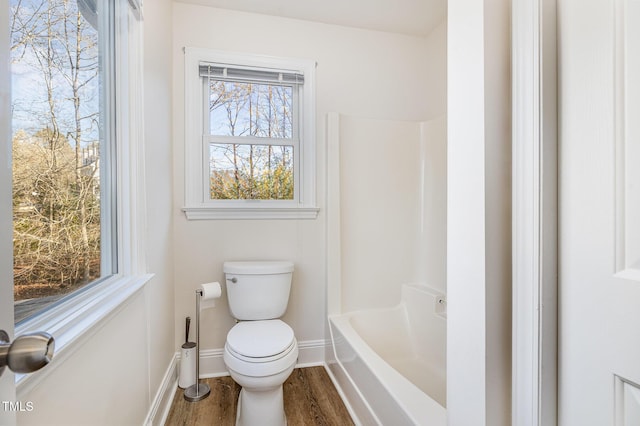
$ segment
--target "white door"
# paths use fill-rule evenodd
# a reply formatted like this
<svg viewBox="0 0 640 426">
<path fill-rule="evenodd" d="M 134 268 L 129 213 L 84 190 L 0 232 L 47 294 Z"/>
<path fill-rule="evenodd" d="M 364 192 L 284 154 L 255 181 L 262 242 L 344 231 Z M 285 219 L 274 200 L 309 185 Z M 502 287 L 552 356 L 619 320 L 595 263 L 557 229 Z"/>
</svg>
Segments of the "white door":
<svg viewBox="0 0 640 426">
<path fill-rule="evenodd" d="M 0 0 L 0 330 L 5 330 L 12 338 L 14 323 L 13 298 L 12 235 L 12 208 L 11 183 L 12 177 L 10 163 L 11 146 L 10 141 L 10 98 L 9 47 L 9 5 L 7 0 Z M 15 402 L 15 386 L 13 373 L 6 369 L 0 378 L 0 425 L 15 425 L 15 412 L 7 408 L 9 402 Z"/>
<path fill-rule="evenodd" d="M 560 243 L 559 378 L 559 425 L 566 426 L 640 426 L 640 67 L 640 0 L 558 0 L 560 187 Z"/>
</svg>

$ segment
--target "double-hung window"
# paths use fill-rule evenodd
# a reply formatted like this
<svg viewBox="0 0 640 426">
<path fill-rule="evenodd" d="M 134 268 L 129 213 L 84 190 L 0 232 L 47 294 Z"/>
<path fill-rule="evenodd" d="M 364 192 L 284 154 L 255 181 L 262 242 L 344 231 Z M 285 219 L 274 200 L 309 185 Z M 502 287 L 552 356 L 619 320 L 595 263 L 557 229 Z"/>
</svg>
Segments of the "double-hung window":
<svg viewBox="0 0 640 426">
<path fill-rule="evenodd" d="M 314 218 L 318 212 L 315 206 L 315 162 L 313 90 L 314 62 L 185 48 L 186 108 L 185 132 L 186 204 L 184 209 L 189 219 L 242 218 Z"/>
<path fill-rule="evenodd" d="M 16 334 L 42 329 L 55 336 L 57 351 L 64 351 L 111 314 L 147 282 L 139 232 L 144 218 L 143 203 L 138 201 L 143 172 L 138 163 L 142 159 L 141 84 L 141 0 L 11 0 L 12 119 L 13 165 L 14 289 Z M 18 383 L 34 380 L 33 376 L 17 376 Z"/>
</svg>

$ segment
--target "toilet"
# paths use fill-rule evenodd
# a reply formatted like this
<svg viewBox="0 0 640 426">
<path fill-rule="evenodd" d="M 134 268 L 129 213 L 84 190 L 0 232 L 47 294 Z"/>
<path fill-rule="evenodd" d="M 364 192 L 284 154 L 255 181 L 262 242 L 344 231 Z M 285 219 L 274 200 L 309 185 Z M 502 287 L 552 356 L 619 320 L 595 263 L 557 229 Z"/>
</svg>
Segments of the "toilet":
<svg viewBox="0 0 640 426">
<path fill-rule="evenodd" d="M 225 262 L 223 268 L 225 275 L 228 301 L 232 316 L 239 321 L 228 333 L 224 350 L 224 362 L 231 376 L 242 388 L 238 399 L 236 425 L 243 426 L 286 426 L 283 397 L 283 384 L 292 372 L 297 361 L 298 353 L 297 343 L 292 328 L 279 319 L 285 313 L 288 302 L 294 265 L 287 261 L 256 261 L 254 262 Z"/>
</svg>

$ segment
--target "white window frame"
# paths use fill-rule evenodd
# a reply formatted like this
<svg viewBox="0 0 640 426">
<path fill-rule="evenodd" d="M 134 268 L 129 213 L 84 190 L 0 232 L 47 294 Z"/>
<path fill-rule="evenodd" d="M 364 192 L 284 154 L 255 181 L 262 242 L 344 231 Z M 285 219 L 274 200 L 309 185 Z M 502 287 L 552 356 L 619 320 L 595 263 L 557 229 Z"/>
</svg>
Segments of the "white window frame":
<svg viewBox="0 0 640 426">
<path fill-rule="evenodd" d="M 185 47 L 185 203 L 183 210 L 188 220 L 221 219 L 316 219 L 319 210 L 316 205 L 316 155 L 315 132 L 315 62 L 310 60 L 283 58 L 189 47 Z M 204 138 L 204 85 L 199 73 L 199 63 L 228 64 L 232 66 L 276 69 L 296 72 L 304 74 L 304 82 L 299 99 L 299 145 L 294 153 L 294 200 L 211 200 L 209 195 L 208 136 Z M 265 142 L 255 141 L 261 145 Z"/>
<path fill-rule="evenodd" d="M 140 292 L 154 275 L 147 273 L 144 252 L 145 207 L 144 198 L 144 147 L 142 65 L 142 40 L 141 7 L 139 1 L 117 0 L 115 15 L 115 46 L 108 49 L 112 55 L 110 62 L 117 64 L 114 77 L 105 83 L 113 85 L 106 90 L 110 95 L 107 114 L 115 111 L 115 117 L 109 120 L 110 124 L 107 134 L 116 138 L 116 186 L 115 209 L 117 233 L 116 244 L 118 271 L 104 280 L 85 289 L 18 325 L 15 331 L 18 335 L 38 330 L 47 331 L 55 338 L 55 361 L 46 368 L 31 374 L 16 374 L 17 397 L 28 394 L 46 377 L 81 347 L 84 342 L 98 331 L 104 323 L 116 315 Z"/>
</svg>

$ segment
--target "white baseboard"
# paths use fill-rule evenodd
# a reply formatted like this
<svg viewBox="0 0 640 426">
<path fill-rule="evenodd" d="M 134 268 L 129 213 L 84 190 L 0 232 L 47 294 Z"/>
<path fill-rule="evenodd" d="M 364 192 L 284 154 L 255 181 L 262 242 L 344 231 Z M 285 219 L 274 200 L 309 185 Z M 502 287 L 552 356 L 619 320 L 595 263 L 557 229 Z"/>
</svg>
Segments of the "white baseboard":
<svg viewBox="0 0 640 426">
<path fill-rule="evenodd" d="M 325 364 L 324 356 L 326 347 L 330 344 L 330 340 L 320 340 L 298 341 L 299 354 L 296 368 L 323 365 Z M 200 351 L 200 377 L 203 378 L 224 376 L 229 375 L 223 360 L 224 349 L 210 349 Z"/>
<path fill-rule="evenodd" d="M 311 340 L 298 342 L 299 353 L 296 368 L 324 365 L 325 363 L 325 350 L 328 345 L 330 345 L 330 340 Z"/>
<path fill-rule="evenodd" d="M 229 374 L 224 363 L 223 357 L 224 353 L 224 349 L 210 349 L 200 351 L 200 377 L 204 378 L 226 376 L 230 375 Z"/>
<path fill-rule="evenodd" d="M 150 407 L 149 412 L 145 420 L 144 425 L 149 426 L 164 425 L 170 410 L 177 387 L 178 379 L 178 354 L 176 353 L 173 357 L 160 384 L 160 386 Z"/>
</svg>

